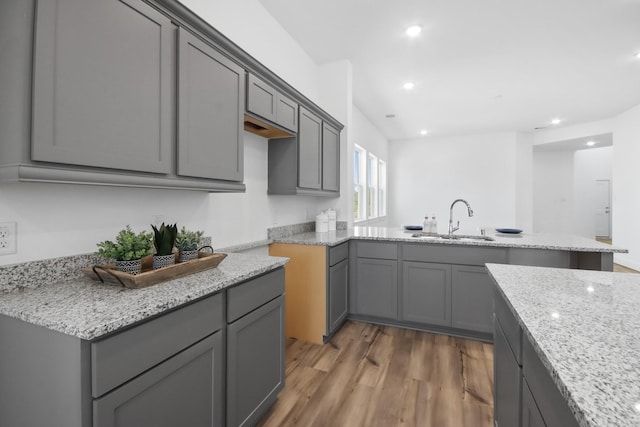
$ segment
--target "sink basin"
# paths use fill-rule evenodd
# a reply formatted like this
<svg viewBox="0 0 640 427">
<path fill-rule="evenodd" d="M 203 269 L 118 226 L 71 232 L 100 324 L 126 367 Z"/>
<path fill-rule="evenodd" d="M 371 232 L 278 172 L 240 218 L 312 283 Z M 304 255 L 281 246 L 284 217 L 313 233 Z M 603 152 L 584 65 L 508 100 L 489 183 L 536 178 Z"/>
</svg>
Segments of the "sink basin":
<svg viewBox="0 0 640 427">
<path fill-rule="evenodd" d="M 424 240 L 452 240 L 464 242 L 494 241 L 495 239 L 489 236 L 463 235 L 455 235 L 451 236 L 447 235 L 433 235 L 422 233 L 414 233 L 411 237 L 418 238 Z"/>
</svg>

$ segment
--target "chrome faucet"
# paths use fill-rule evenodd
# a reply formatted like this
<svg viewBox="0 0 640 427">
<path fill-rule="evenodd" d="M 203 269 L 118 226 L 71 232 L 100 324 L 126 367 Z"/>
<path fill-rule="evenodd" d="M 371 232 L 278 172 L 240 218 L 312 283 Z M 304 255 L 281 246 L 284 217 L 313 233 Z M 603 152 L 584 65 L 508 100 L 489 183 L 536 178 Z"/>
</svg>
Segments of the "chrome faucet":
<svg viewBox="0 0 640 427">
<path fill-rule="evenodd" d="M 454 228 L 453 223 L 452 215 L 453 213 L 453 208 L 456 203 L 461 202 L 465 204 L 468 210 L 468 216 L 471 217 L 473 216 L 473 211 L 467 201 L 463 199 L 457 199 L 451 204 L 450 211 L 449 225 L 448 234 L 450 239 L 453 235 L 453 233 L 459 229 L 459 221 L 457 221 L 457 224 Z"/>
</svg>

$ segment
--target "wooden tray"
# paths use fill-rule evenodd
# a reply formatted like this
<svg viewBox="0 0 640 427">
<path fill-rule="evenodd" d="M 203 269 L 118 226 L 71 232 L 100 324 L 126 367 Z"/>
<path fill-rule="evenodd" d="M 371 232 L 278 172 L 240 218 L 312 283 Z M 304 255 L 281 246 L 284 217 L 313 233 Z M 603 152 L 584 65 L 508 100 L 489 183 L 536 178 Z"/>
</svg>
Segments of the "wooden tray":
<svg viewBox="0 0 640 427">
<path fill-rule="evenodd" d="M 217 267 L 223 261 L 227 254 L 223 253 L 212 253 L 199 252 L 197 259 L 181 263 L 177 263 L 177 259 L 178 255 L 176 253 L 176 264 L 155 270 L 152 269 L 152 256 L 145 257 L 142 261 L 142 272 L 136 275 L 134 275 L 116 270 L 114 264 L 99 265 L 92 267 L 88 267 L 81 269 L 85 274 L 92 279 L 97 281 L 111 283 L 132 289 L 136 289 L 150 286 L 165 281 Z"/>
</svg>

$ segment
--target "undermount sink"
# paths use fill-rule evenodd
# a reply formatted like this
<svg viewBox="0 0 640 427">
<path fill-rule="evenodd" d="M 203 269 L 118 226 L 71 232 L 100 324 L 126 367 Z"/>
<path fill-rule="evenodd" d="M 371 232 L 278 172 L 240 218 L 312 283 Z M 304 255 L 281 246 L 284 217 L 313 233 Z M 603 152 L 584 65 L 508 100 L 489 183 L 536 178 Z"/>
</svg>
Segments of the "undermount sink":
<svg viewBox="0 0 640 427">
<path fill-rule="evenodd" d="M 412 237 L 421 239 L 426 240 L 453 240 L 465 242 L 466 241 L 470 242 L 477 241 L 494 241 L 495 239 L 489 236 L 475 235 L 456 235 L 450 236 L 446 234 L 441 234 L 435 235 L 423 233 L 413 233 Z"/>
</svg>

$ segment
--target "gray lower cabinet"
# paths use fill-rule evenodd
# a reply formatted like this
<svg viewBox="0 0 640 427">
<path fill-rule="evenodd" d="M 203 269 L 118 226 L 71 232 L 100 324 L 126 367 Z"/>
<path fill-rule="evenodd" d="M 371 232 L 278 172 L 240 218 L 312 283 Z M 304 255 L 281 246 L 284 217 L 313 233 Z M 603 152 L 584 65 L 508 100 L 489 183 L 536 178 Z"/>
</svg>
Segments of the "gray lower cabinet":
<svg viewBox="0 0 640 427">
<path fill-rule="evenodd" d="M 494 413 L 495 427 L 501 427 L 518 426 L 521 417 L 520 404 L 522 385 L 522 378 L 520 366 L 516 360 L 507 341 L 506 337 L 496 316 L 495 324 L 494 339 Z"/>
<path fill-rule="evenodd" d="M 211 46 L 180 27 L 178 31 L 179 60 L 178 72 L 178 129 L 177 174 L 183 176 L 232 181 L 243 181 L 243 131 L 244 125 L 243 121 L 245 96 L 245 71 L 239 66 L 225 57 Z"/>
<path fill-rule="evenodd" d="M 346 317 L 348 312 L 348 261 L 346 259 L 329 268 L 328 299 L 328 325 L 327 329 L 329 334 L 333 333 L 342 323 Z"/>
<path fill-rule="evenodd" d="M 525 380 L 522 386 L 522 427 L 547 427 L 547 426 L 531 392 Z"/>
<path fill-rule="evenodd" d="M 33 119 L 31 160 L 37 161 L 167 174 L 171 171 L 172 151 L 171 105 L 175 73 L 174 68 L 175 30 L 171 20 L 141 0 L 82 1 L 78 0 L 52 0 L 38 2 L 35 20 L 36 25 L 34 51 L 33 94 Z"/>
<path fill-rule="evenodd" d="M 319 117 L 301 106 L 299 110 L 298 156 L 298 186 L 305 189 L 320 190 L 322 186 L 322 121 Z"/>
<path fill-rule="evenodd" d="M 533 345 L 523 333 L 517 320 L 499 290 L 494 287 L 495 324 L 494 349 L 494 418 L 496 427 L 509 427 L 513 426 L 530 427 L 578 427 L 577 422 L 567 403 L 534 349 Z"/>
<path fill-rule="evenodd" d="M 419 323 L 447 326 L 451 326 L 451 266 L 446 264 L 414 262 L 404 261 L 403 265 L 402 286 L 402 320 Z"/>
<path fill-rule="evenodd" d="M 204 427 L 221 426 L 223 422 L 222 388 L 224 371 L 223 359 L 222 332 L 219 331 L 201 341 L 93 402 L 94 427 L 137 427 L 141 426 L 170 427 L 185 425 L 196 427 Z"/>
<path fill-rule="evenodd" d="M 356 265 L 356 279 L 354 285 L 355 314 L 395 320 L 398 318 L 398 262 L 393 260 L 358 258 Z"/>
<path fill-rule="evenodd" d="M 227 361 L 226 426 L 253 426 L 275 401 L 279 392 L 284 386 L 285 343 L 284 328 L 285 324 L 284 313 L 284 270 L 280 269 L 275 272 L 254 279 L 228 291 Z"/>
<path fill-rule="evenodd" d="M 493 298 L 492 291 L 493 283 L 485 267 L 460 265 L 452 265 L 451 298 L 451 326 L 455 328 L 480 332 L 492 333 L 494 328 L 493 321 Z"/>
</svg>

